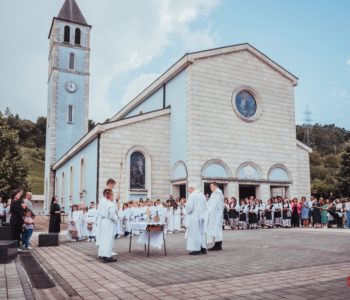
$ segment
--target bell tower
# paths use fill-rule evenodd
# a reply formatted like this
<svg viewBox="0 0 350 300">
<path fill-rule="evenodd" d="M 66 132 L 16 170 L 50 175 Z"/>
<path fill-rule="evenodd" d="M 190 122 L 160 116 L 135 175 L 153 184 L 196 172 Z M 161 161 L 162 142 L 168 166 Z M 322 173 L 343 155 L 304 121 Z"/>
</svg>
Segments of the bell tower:
<svg viewBox="0 0 350 300">
<path fill-rule="evenodd" d="M 65 0 L 65 1 L 57 17 L 53 18 L 49 34 L 49 52 L 47 116 L 46 141 L 45 166 L 45 211 L 49 210 L 49 204 L 53 195 L 55 178 L 51 167 L 80 139 L 88 132 L 89 81 L 90 49 L 90 33 L 91 27 L 86 21 L 75 0 Z"/>
</svg>

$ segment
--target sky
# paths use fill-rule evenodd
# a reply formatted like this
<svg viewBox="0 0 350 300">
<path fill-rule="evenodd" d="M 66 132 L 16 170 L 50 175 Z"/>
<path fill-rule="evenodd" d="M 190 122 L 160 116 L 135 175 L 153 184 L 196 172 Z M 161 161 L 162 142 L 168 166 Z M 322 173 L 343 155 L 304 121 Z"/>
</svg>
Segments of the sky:
<svg viewBox="0 0 350 300">
<path fill-rule="evenodd" d="M 295 89 L 296 123 L 302 123 L 307 105 L 312 113 L 312 123 L 331 124 L 350 129 L 350 1 L 346 0 L 130 0 L 76 0 L 88 23 L 92 25 L 91 46 L 91 56 L 90 101 L 89 118 L 101 123 L 107 118 L 111 117 L 183 55 L 189 52 L 248 42 L 299 78 L 299 84 Z M 47 38 L 53 16 L 57 16 L 64 0 L 0 0 L 0 111 L 4 111 L 7 106 L 14 113 L 18 113 L 21 117 L 33 120 L 46 114 L 47 97 L 48 55 L 49 42 Z"/>
</svg>

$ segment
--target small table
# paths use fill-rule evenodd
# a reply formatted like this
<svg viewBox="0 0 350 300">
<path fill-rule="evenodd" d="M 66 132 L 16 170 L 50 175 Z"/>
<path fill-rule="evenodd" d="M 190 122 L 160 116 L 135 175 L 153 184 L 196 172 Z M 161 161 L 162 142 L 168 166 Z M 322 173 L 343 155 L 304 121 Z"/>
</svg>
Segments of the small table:
<svg viewBox="0 0 350 300">
<path fill-rule="evenodd" d="M 159 239 L 161 234 L 163 244 L 164 246 L 164 252 L 165 256 L 167 255 L 165 237 L 164 233 L 166 225 L 164 224 L 149 223 L 143 222 L 132 222 L 134 223 L 130 223 L 130 233 L 129 252 L 131 252 L 132 238 L 132 231 L 135 230 L 143 231 L 140 237 L 139 238 L 138 242 L 143 243 L 145 248 L 145 251 L 147 251 L 147 257 L 149 257 L 150 251 L 150 245 L 153 238 L 154 241 Z"/>
</svg>

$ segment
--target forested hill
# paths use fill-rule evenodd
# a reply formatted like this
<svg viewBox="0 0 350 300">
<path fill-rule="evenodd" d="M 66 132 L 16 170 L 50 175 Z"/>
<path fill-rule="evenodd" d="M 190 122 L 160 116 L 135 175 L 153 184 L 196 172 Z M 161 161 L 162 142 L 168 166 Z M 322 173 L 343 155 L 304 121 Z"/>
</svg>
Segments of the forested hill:
<svg viewBox="0 0 350 300">
<path fill-rule="evenodd" d="M 311 167 L 312 190 L 318 194 L 327 195 L 331 192 L 337 195 L 336 180 L 336 175 L 339 169 L 341 155 L 345 147 L 346 143 L 350 142 L 350 131 L 337 127 L 333 124 L 329 125 L 314 124 L 312 128 L 311 140 L 312 144 L 313 152 L 310 157 Z M 46 117 L 40 117 L 34 122 L 20 118 L 19 114 L 13 115 L 8 108 L 2 114 L 8 125 L 12 129 L 17 131 L 18 137 L 18 141 L 23 157 L 24 162 L 28 165 L 28 174 L 27 179 L 31 187 L 34 194 L 43 194 L 45 147 L 46 123 Z M 305 126 L 301 125 L 297 125 L 296 129 L 297 135 L 297 139 L 304 143 L 305 130 Z M 95 124 L 92 120 L 89 120 L 89 131 L 93 128 Z"/>
</svg>

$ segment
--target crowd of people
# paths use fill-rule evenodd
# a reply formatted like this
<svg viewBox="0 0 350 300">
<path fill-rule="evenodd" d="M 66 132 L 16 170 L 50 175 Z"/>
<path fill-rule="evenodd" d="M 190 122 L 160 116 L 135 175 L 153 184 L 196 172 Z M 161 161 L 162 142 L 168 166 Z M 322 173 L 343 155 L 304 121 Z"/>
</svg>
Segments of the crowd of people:
<svg viewBox="0 0 350 300">
<path fill-rule="evenodd" d="M 221 230 L 237 230 L 267 228 L 281 228 L 304 227 L 325 228 L 329 227 L 350 228 L 350 200 L 328 199 L 311 197 L 309 200 L 302 196 L 301 200 L 278 197 L 273 197 L 265 203 L 254 197 L 248 197 L 239 201 L 234 198 L 223 198 L 222 192 L 217 196 L 222 200 L 211 201 L 216 190 L 221 190 L 214 184 L 213 195 L 203 195 L 193 186 L 189 186 L 189 199 L 181 198 L 174 199 L 171 195 L 167 201 L 145 199 L 141 198 L 121 204 L 118 197 L 112 193 L 116 183 L 113 179 L 108 179 L 102 198 L 98 203 L 92 202 L 87 207 L 84 203 L 72 205 L 68 217 L 68 225 L 67 236 L 70 241 L 79 241 L 96 242 L 97 246 L 105 243 L 103 237 L 107 231 L 111 238 L 106 239 L 109 245 L 108 249 L 115 246 L 113 240 L 122 237 L 128 237 L 131 233 L 130 226 L 131 222 L 152 222 L 165 224 L 167 234 L 186 231 L 186 235 L 191 245 L 191 223 L 200 226 L 195 230 L 202 233 L 196 235 L 196 247 L 188 247 L 192 254 L 206 253 L 204 233 L 208 235 L 208 226 L 211 216 L 215 215 L 214 228 L 221 227 Z M 31 199 L 32 195 L 28 191 L 23 198 L 23 191 L 18 189 L 12 193 L 9 203 L 0 201 L 0 222 L 10 222 L 13 236 L 18 242 L 19 251 L 31 249 L 30 239 L 33 232 L 35 215 L 32 208 Z M 49 232 L 60 233 L 61 217 L 62 213 L 58 199 L 54 195 L 50 208 Z M 215 233 L 211 235 L 216 239 L 214 247 L 221 249 L 222 241 L 222 233 L 215 229 Z M 193 211 L 198 205 L 202 207 L 200 212 L 196 214 L 195 222 L 193 223 Z M 102 253 L 98 256 L 113 260 L 111 256 L 116 253 L 112 251 L 110 256 Z M 109 219 L 108 230 L 104 229 L 104 222 Z M 134 230 L 131 234 L 138 235 L 140 231 Z M 201 241 L 201 246 L 198 250 L 198 241 Z M 216 208 L 210 210 L 210 206 Z"/>
<path fill-rule="evenodd" d="M 253 197 L 245 198 L 238 202 L 233 196 L 231 199 L 225 198 L 224 205 L 224 227 L 231 229 L 238 229 L 277 228 L 306 227 L 325 228 L 329 227 L 350 228 L 350 200 L 328 199 L 311 197 L 308 201 L 304 196 L 299 200 L 295 198 L 291 200 L 287 198 L 277 197 L 273 197 L 265 203 L 262 201 Z"/>
<path fill-rule="evenodd" d="M 17 189 L 11 193 L 11 197 L 9 201 L 3 202 L 0 197 L 0 223 L 9 223 L 11 227 L 11 233 L 14 240 L 17 240 L 18 251 L 22 251 L 31 250 L 30 239 L 32 235 L 34 228 L 34 222 L 35 214 L 34 214 L 31 200 L 32 198 L 32 193 L 28 191 L 23 199 L 23 190 Z"/>
</svg>

